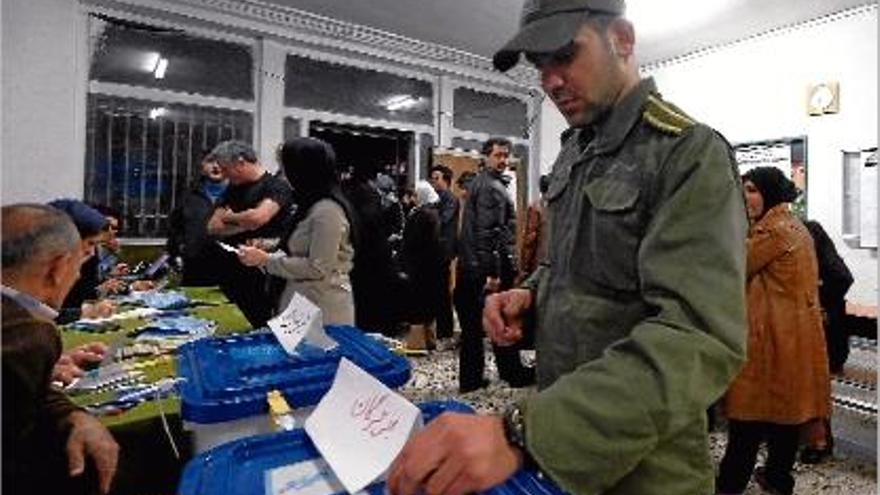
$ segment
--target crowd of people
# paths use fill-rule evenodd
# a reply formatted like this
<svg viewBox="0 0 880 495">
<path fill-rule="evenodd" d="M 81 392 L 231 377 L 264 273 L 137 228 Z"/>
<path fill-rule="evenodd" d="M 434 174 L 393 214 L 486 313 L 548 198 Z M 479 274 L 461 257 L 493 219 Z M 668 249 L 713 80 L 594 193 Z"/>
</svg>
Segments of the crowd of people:
<svg viewBox="0 0 880 495">
<path fill-rule="evenodd" d="M 498 70 L 507 71 L 523 56 L 540 71 L 543 89 L 570 124 L 551 174 L 540 179 L 541 198 L 530 206 L 517 244 L 517 216 L 505 176 L 512 147 L 508 139 L 492 138 L 483 144 L 481 167 L 456 178 L 450 168 L 438 162 L 411 190 L 400 190 L 370 167 L 356 168 L 345 182 L 331 145 L 315 138 L 293 138 L 277 148 L 278 175 L 264 168 L 250 144 L 224 141 L 204 156 L 200 177 L 171 216 L 167 250 L 181 265 L 183 285 L 218 285 L 256 329 L 263 326 L 299 292 L 321 308 L 324 324 L 350 324 L 367 331 L 402 336 L 411 347 L 426 351 L 444 341 L 459 348 L 459 392 L 466 393 L 486 386 L 484 339 L 490 340 L 500 378 L 513 388 L 537 384 L 537 392 L 509 407 L 502 417 L 446 414 L 412 437 L 388 473 L 390 493 L 464 493 L 488 489 L 524 465 L 540 470 L 570 493 L 742 494 L 752 476 L 770 493 L 794 494 L 793 464 L 803 443 L 803 462 L 818 462 L 830 453 L 830 374 L 841 370 L 849 351 L 841 324 L 845 293 L 854 280 L 820 224 L 798 220 L 787 207 L 799 192 L 778 168 L 757 167 L 740 176 L 730 146 L 721 135 L 662 98 L 652 80 L 638 77 L 633 25 L 623 17 L 623 1 L 575 0 L 568 2 L 539 2 L 524 14 L 521 30 L 493 59 Z M 87 365 L 101 360 L 107 347 L 92 343 L 63 353 L 56 324 L 115 311 L 102 297 L 126 289 L 119 279 L 129 268 L 118 260 L 118 213 L 64 198 L 45 205 L 22 204 L 3 206 L 3 446 L 3 487 L 11 493 L 72 493 L 91 482 L 107 493 L 116 467 L 118 447 L 102 424 L 72 404 L 52 383 L 68 383 Z M 708 452 L 706 411 L 718 401 L 728 421 L 728 447 L 716 471 Z M 525 366 L 519 354 L 526 346 L 536 349 L 537 366 Z M 760 443 L 769 446 L 766 465 L 754 469 Z M 452 193 L 453 180 L 465 191 L 461 198 Z M 461 338 L 454 342 L 456 315 Z"/>
</svg>

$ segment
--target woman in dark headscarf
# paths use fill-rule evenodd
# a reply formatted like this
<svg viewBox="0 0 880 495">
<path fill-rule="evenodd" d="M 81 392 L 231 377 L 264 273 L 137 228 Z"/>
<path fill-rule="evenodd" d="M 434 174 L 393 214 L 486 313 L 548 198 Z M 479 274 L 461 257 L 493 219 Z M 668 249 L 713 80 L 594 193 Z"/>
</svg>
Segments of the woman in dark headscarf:
<svg viewBox="0 0 880 495">
<path fill-rule="evenodd" d="M 788 204 L 798 196 L 795 186 L 780 170 L 772 167 L 758 167 L 744 174 L 743 181 L 750 227 L 747 243 L 747 306 L 749 319 L 747 362 L 727 392 L 723 402 L 729 425 L 728 445 L 721 464 L 717 488 L 719 494 L 739 494 L 743 492 L 752 473 L 760 443 L 765 440 L 768 445 L 767 465 L 756 473 L 756 481 L 764 488 L 779 494 L 793 494 L 794 482 L 791 472 L 797 452 L 800 427 L 811 420 L 828 417 L 830 405 L 829 372 L 817 290 L 818 268 L 812 239 L 806 228 L 789 210 Z"/>
<path fill-rule="evenodd" d="M 278 304 L 279 313 L 286 307 L 296 291 L 306 297 L 322 310 L 324 324 L 354 324 L 354 306 L 350 276 L 356 243 L 352 233 L 355 232 L 352 208 L 340 190 L 335 154 L 331 146 L 323 141 L 311 138 L 294 138 L 284 143 L 278 154 L 284 173 L 293 188 L 297 207 L 289 234 L 281 238 L 286 240 L 282 251 L 271 254 L 254 247 L 241 247 L 239 258 L 245 265 L 265 267 L 268 273 L 286 279 L 286 284 Z"/>
</svg>

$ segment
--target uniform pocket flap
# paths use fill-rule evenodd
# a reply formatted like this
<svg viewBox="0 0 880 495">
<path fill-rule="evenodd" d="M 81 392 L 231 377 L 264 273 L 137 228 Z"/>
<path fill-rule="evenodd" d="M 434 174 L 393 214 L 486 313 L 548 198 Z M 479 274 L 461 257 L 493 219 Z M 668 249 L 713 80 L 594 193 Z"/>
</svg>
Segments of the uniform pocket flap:
<svg viewBox="0 0 880 495">
<path fill-rule="evenodd" d="M 595 209 L 608 212 L 625 211 L 633 208 L 636 204 L 638 200 L 640 191 L 638 187 L 629 183 L 616 179 L 602 177 L 592 181 L 584 187 L 584 192 L 588 199 Z"/>
</svg>

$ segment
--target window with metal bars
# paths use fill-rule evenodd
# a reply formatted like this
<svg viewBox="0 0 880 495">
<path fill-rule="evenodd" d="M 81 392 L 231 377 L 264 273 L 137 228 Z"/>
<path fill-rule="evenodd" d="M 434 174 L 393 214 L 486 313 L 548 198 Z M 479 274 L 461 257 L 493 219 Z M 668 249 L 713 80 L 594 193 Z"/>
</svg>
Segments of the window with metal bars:
<svg viewBox="0 0 880 495">
<path fill-rule="evenodd" d="M 199 175 L 201 159 L 220 141 L 234 138 L 252 143 L 254 124 L 252 105 L 254 100 L 253 59 L 250 47 L 245 44 L 206 38 L 179 30 L 93 14 L 90 18 L 90 93 L 87 100 L 87 137 L 85 163 L 85 201 L 112 207 L 121 213 L 120 236 L 139 238 L 159 238 L 167 235 L 169 214 Z"/>
<path fill-rule="evenodd" d="M 86 175 L 86 201 L 111 206 L 122 213 L 120 236 L 143 238 L 164 237 L 167 233 L 168 216 L 187 189 L 199 177 L 201 158 L 219 142 L 230 139 L 252 142 L 253 116 L 248 112 L 190 105 L 168 104 L 128 98 L 91 94 L 88 100 Z"/>
</svg>

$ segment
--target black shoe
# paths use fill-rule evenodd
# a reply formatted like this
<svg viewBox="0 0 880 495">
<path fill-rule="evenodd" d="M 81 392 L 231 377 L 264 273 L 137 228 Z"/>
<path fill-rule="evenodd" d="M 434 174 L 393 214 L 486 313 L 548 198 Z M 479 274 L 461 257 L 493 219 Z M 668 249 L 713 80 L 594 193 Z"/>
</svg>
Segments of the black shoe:
<svg viewBox="0 0 880 495">
<path fill-rule="evenodd" d="M 830 446 L 825 448 L 819 449 L 807 447 L 803 449 L 800 455 L 800 462 L 804 464 L 814 465 L 819 464 L 832 457 L 833 450 Z"/>
<path fill-rule="evenodd" d="M 472 383 L 461 383 L 459 387 L 459 393 L 467 393 L 475 391 L 484 388 L 488 387 L 489 381 L 485 379 L 481 379 L 480 381 Z"/>
<path fill-rule="evenodd" d="M 785 491 L 773 487 L 767 479 L 766 474 L 766 469 L 764 466 L 756 468 L 754 475 L 754 479 L 764 493 L 771 495 L 793 495 L 793 490 Z"/>
<path fill-rule="evenodd" d="M 536 378 L 535 369 L 532 367 L 523 367 L 521 370 L 512 376 L 505 378 L 505 380 L 511 388 L 521 388 L 530 386 L 536 384 Z"/>
</svg>

